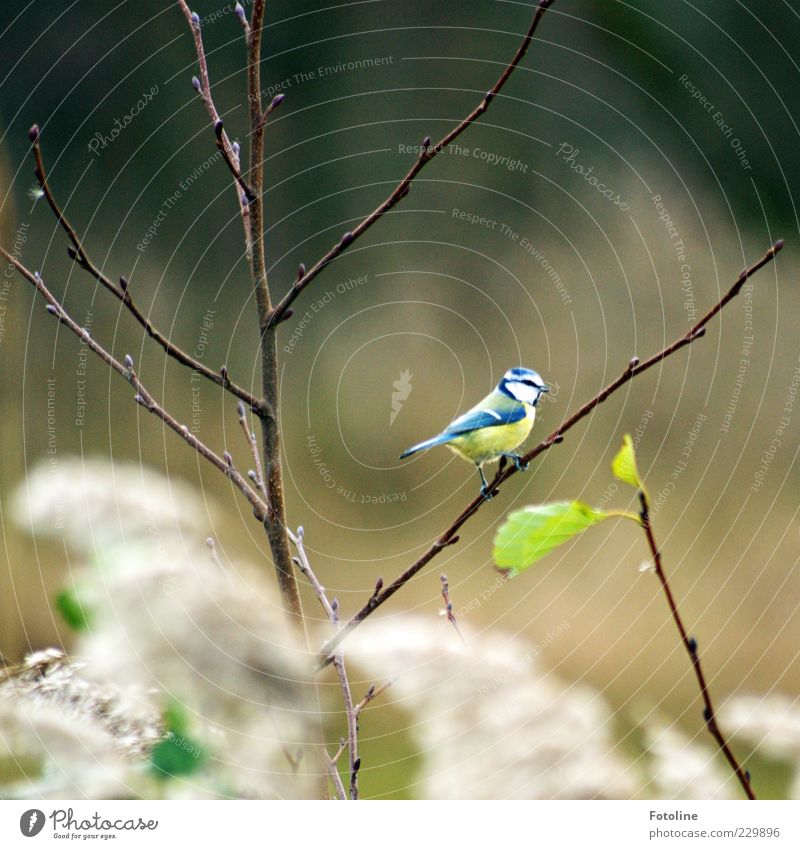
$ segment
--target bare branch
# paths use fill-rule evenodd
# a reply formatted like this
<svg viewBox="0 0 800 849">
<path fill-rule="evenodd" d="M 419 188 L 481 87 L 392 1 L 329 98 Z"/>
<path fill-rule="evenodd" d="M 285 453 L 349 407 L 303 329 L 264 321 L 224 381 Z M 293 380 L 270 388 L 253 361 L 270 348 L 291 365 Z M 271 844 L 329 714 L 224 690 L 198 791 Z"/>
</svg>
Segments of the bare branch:
<svg viewBox="0 0 800 849">
<path fill-rule="evenodd" d="M 656 354 L 641 363 L 638 357 L 633 357 L 621 375 L 609 384 L 568 418 L 552 433 L 522 458 L 520 465 L 525 465 L 554 445 L 563 442 L 563 435 L 626 383 L 703 336 L 708 322 L 737 295 L 748 278 L 774 259 L 783 246 L 783 240 L 778 240 L 761 259 L 741 272 L 735 283 L 721 299 L 695 324 L 684 334 Z M 331 663 L 331 651 L 340 644 L 344 637 L 425 567 L 441 550 L 457 541 L 457 532 L 485 503 L 483 496 L 478 496 L 471 502 L 420 558 L 401 574 L 387 587 L 372 595 L 365 605 L 351 618 L 341 630 L 322 647 L 319 658 L 321 668 Z M 497 473 L 489 485 L 489 491 L 493 494 L 497 492 L 501 484 L 518 471 L 516 465 L 510 465 Z"/>
<path fill-rule="evenodd" d="M 265 489 L 260 456 L 255 434 L 251 431 L 247 419 L 247 411 L 243 403 L 239 402 L 237 409 L 237 416 L 243 431 L 254 460 L 254 468 L 249 476 L 256 486 L 259 491 L 265 493 Z"/>
<path fill-rule="evenodd" d="M 272 308 L 266 266 L 263 187 L 264 181 L 264 150 L 265 120 L 262 105 L 261 76 L 261 50 L 265 9 L 265 0 L 254 0 L 247 38 L 248 54 L 248 96 L 250 115 L 250 147 L 248 181 L 255 195 L 249 206 L 249 260 L 251 283 L 255 294 L 257 317 L 261 340 L 262 395 L 269 408 L 276 414 L 272 417 L 260 416 L 264 482 L 269 512 L 264 524 L 284 606 L 298 629 L 305 632 L 305 621 L 288 539 L 280 443 L 280 432 L 277 420 L 279 401 L 277 334 L 267 328 Z"/>
<path fill-rule="evenodd" d="M 284 93 L 275 95 L 270 104 L 264 112 L 256 128 L 260 131 L 264 129 L 269 117 L 276 108 L 286 99 Z"/>
<path fill-rule="evenodd" d="M 703 717 L 709 731 L 732 768 L 748 799 L 756 800 L 749 773 L 743 769 L 724 737 L 717 723 L 715 711 L 699 655 L 697 640 L 689 636 L 683 622 L 662 564 L 662 558 L 653 533 L 649 505 L 646 493 L 642 489 L 639 493 L 641 508 L 640 516 L 655 568 L 655 572 L 660 582 L 668 603 L 671 615 L 679 632 L 683 644 L 689 656 L 699 687 L 704 706 Z"/>
<path fill-rule="evenodd" d="M 198 453 L 226 476 L 245 496 L 253 508 L 255 516 L 262 521 L 267 512 L 267 506 L 250 487 L 247 481 L 234 466 L 226 451 L 222 458 L 196 437 L 187 426 L 180 423 L 156 401 L 135 372 L 132 359 L 128 354 L 123 362 L 118 361 L 113 355 L 91 337 L 89 331 L 79 325 L 66 311 L 58 299 L 49 291 L 38 272 L 32 272 L 1 246 L 0 254 L 26 279 L 30 282 L 47 303 L 47 310 L 75 335 L 110 368 L 124 378 L 135 390 L 135 401 L 158 418 Z"/>
<path fill-rule="evenodd" d="M 199 16 L 191 11 L 185 0 L 178 0 L 178 4 L 189 24 L 193 37 L 198 60 L 199 77 L 193 78 L 193 86 L 201 98 L 209 115 L 214 130 L 218 148 L 234 178 L 237 188 L 237 195 L 242 216 L 246 223 L 249 202 L 254 198 L 253 191 L 243 178 L 240 165 L 240 152 L 238 146 L 234 146 L 225 132 L 223 122 L 213 100 L 207 61 L 202 38 L 202 26 Z"/>
<path fill-rule="evenodd" d="M 444 603 L 444 610 L 442 611 L 458 635 L 462 643 L 466 645 L 466 643 L 458 625 L 456 618 L 453 612 L 453 606 L 450 599 L 448 578 L 446 574 L 442 573 L 440 577 L 441 587 L 441 592 Z"/>
<path fill-rule="evenodd" d="M 342 746 L 337 754 L 336 759 L 329 757 L 327 759 L 328 771 L 334 785 L 336 794 L 339 800 L 346 801 L 347 797 L 344 786 L 336 765 L 336 761 L 346 746 Z"/>
<path fill-rule="evenodd" d="M 73 245 L 69 250 L 70 257 L 122 303 L 144 329 L 148 336 L 161 346 L 167 355 L 233 394 L 260 415 L 268 411 L 265 403 L 230 380 L 224 367 L 218 372 L 211 369 L 176 345 L 155 327 L 133 300 L 129 290 L 128 282 L 123 276 L 117 285 L 102 272 L 89 256 L 80 237 L 63 212 L 50 187 L 41 149 L 39 127 L 33 124 L 29 132 L 36 164 L 35 175 L 51 210 Z"/>
<path fill-rule="evenodd" d="M 354 711 L 357 718 L 362 711 L 368 704 L 386 691 L 394 682 L 393 680 L 389 680 L 379 687 L 377 688 L 372 684 L 360 702 L 356 705 Z"/>
<path fill-rule="evenodd" d="M 358 755 L 358 713 L 355 709 L 345 666 L 343 654 L 340 648 L 335 654 L 332 660 L 342 691 L 348 731 L 347 745 L 350 755 L 350 799 L 358 799 L 358 772 L 360 765 L 360 759 Z M 304 532 L 301 525 L 296 534 L 289 532 L 289 536 L 297 551 L 298 556 L 295 562 L 302 573 L 307 577 L 330 621 L 338 631 L 340 624 L 338 603 L 336 599 L 329 600 L 325 590 L 312 570 L 304 545 Z M 336 764 L 342 752 L 341 744 L 339 750 L 329 761 L 338 775 Z"/>
<path fill-rule="evenodd" d="M 500 76 L 478 105 L 455 127 L 451 130 L 436 144 L 432 144 L 430 137 L 424 140 L 417 160 L 405 176 L 385 200 L 350 232 L 345 233 L 335 245 L 297 280 L 271 313 L 269 320 L 270 326 L 275 326 L 285 319 L 287 311 L 293 302 L 321 271 L 348 248 L 358 238 L 409 193 L 413 181 L 426 165 L 476 121 L 488 108 L 493 99 L 501 90 L 526 54 L 546 10 L 553 4 L 554 0 L 538 0 L 531 24 L 515 54 Z"/>
<path fill-rule="evenodd" d="M 351 801 L 359 799 L 358 776 L 361 760 L 358 754 L 358 723 L 348 679 L 346 673 L 343 654 L 340 649 L 337 660 L 333 662 L 338 665 L 338 672 L 343 693 L 343 697 L 348 733 L 348 744 L 350 759 L 350 784 L 349 789 Z M 340 629 L 339 608 L 338 601 L 334 598 L 331 604 L 333 615 L 333 622 L 336 628 Z"/>
</svg>

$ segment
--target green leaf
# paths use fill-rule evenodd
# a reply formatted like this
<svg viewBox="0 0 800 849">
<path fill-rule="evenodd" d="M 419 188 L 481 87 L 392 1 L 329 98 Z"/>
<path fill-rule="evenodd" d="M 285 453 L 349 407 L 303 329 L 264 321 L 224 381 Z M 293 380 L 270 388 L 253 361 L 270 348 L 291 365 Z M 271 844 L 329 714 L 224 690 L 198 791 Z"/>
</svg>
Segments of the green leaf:
<svg viewBox="0 0 800 849">
<path fill-rule="evenodd" d="M 201 769 L 208 757 L 206 752 L 195 740 L 169 732 L 167 736 L 156 745 L 151 752 L 150 757 L 151 767 L 159 777 L 165 778 L 190 775 L 195 773 Z"/>
<path fill-rule="evenodd" d="M 150 765 L 154 772 L 161 778 L 190 775 L 198 771 L 206 761 L 208 756 L 206 751 L 198 742 L 188 735 L 189 715 L 181 702 L 173 698 L 168 703 L 163 716 L 167 735 L 152 749 L 150 756 Z"/>
<path fill-rule="evenodd" d="M 628 484 L 638 490 L 642 490 L 642 484 L 637 465 L 632 437 L 627 433 L 623 438 L 623 443 L 621 448 L 612 462 L 612 471 L 616 478 L 622 482 Z"/>
<path fill-rule="evenodd" d="M 183 704 L 175 698 L 171 698 L 168 703 L 163 716 L 164 724 L 167 730 L 178 736 L 184 736 L 187 732 L 189 724 L 189 716 Z"/>
<path fill-rule="evenodd" d="M 580 501 L 566 501 L 532 506 L 511 513 L 496 535 L 494 546 L 494 560 L 498 570 L 515 575 L 527 568 L 556 548 L 587 529 L 610 517 L 608 513 L 594 510 Z"/>
<path fill-rule="evenodd" d="M 82 631 L 87 629 L 91 623 L 91 612 L 87 605 L 81 601 L 77 592 L 73 587 L 59 592 L 54 599 L 54 606 L 69 627 L 75 631 Z"/>
</svg>

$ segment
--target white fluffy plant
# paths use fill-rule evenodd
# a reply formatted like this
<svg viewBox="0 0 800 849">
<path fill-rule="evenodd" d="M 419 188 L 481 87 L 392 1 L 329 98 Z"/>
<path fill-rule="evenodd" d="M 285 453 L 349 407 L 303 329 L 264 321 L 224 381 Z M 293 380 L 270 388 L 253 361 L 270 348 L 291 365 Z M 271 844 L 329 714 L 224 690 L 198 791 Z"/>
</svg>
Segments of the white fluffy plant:
<svg viewBox="0 0 800 849">
<path fill-rule="evenodd" d="M 389 675 L 393 700 L 415 717 L 411 730 L 423 761 L 416 796 L 435 799 L 548 799 L 631 798 L 642 786 L 637 768 L 617 749 L 611 710 L 600 694 L 588 686 L 567 685 L 545 670 L 537 657 L 538 651 L 523 640 L 501 632 L 476 632 L 459 622 L 465 643 L 451 628 L 431 620 L 409 617 L 398 620 L 368 621 L 347 642 L 348 657 L 369 675 Z"/>
<path fill-rule="evenodd" d="M 117 687 L 100 685 L 86 678 L 83 664 L 70 661 L 61 650 L 49 649 L 30 654 L 21 664 L 0 669 L 0 798 L 90 798 L 127 795 L 132 765 L 145 760 L 165 734 L 160 714 L 152 705 L 129 698 Z"/>
<path fill-rule="evenodd" d="M 128 794 L 173 797 L 222 797 L 297 798 L 314 793 L 313 766 L 298 756 L 314 714 L 305 701 L 310 664 L 304 647 L 298 645 L 270 582 L 244 564 L 224 565 L 205 541 L 201 525 L 209 523 L 208 506 L 192 489 L 134 465 L 60 461 L 58 476 L 41 466 L 16 493 L 15 510 L 18 522 L 35 534 L 62 534 L 73 557 L 86 563 L 73 574 L 73 586 L 60 597 L 60 608 L 78 631 L 73 653 L 80 661 L 87 690 L 105 688 L 121 694 L 129 704 L 159 717 L 161 733 L 129 759 L 125 780 Z M 54 519 L 62 503 L 71 504 L 59 522 Z M 108 795 L 119 795 L 119 783 L 109 782 Z M 22 695 L 16 702 L 26 712 L 31 703 Z"/>
</svg>

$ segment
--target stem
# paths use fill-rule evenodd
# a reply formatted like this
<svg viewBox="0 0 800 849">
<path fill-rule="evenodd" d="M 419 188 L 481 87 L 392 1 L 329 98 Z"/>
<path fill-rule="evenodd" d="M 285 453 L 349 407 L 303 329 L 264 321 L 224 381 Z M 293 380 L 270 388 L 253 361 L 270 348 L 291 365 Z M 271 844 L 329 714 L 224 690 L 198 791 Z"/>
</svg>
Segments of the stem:
<svg viewBox="0 0 800 849">
<path fill-rule="evenodd" d="M 346 672 L 343 654 L 340 650 L 337 654 L 337 658 L 334 662 L 340 681 L 347 724 L 350 771 L 350 800 L 355 800 L 359 799 L 358 782 L 358 773 L 361 763 L 358 753 L 358 721 Z M 337 629 L 340 627 L 339 610 L 338 602 L 334 599 L 332 604 L 333 622 Z"/>
<path fill-rule="evenodd" d="M 306 637 L 302 607 L 293 566 L 286 529 L 284 494 L 280 454 L 277 363 L 277 342 L 275 333 L 266 331 L 272 307 L 268 287 L 265 254 L 263 186 L 264 174 L 264 138 L 265 120 L 262 110 L 260 68 L 265 0 L 254 0 L 251 22 L 245 29 L 248 53 L 248 98 L 250 110 L 250 149 L 249 168 L 246 175 L 242 172 L 240 159 L 226 133 L 213 100 L 201 29 L 185 0 L 178 0 L 178 5 L 186 18 L 192 33 L 199 64 L 199 76 L 196 87 L 212 122 L 218 146 L 234 178 L 244 229 L 251 281 L 255 294 L 260 336 L 263 401 L 251 406 L 261 425 L 264 474 L 263 482 L 268 506 L 263 522 L 269 543 L 283 605 L 295 625 Z"/>
<path fill-rule="evenodd" d="M 348 735 L 346 746 L 349 750 L 350 758 L 350 799 L 358 800 L 358 773 L 360 766 L 360 759 L 358 755 L 358 716 L 361 710 L 377 693 L 373 689 L 358 706 L 354 706 L 351 690 L 345 667 L 343 653 L 341 649 L 336 652 L 332 662 L 340 683 L 347 723 Z M 304 533 L 301 526 L 295 535 L 290 533 L 291 540 L 297 549 L 296 565 L 309 581 L 329 620 L 337 630 L 340 626 L 339 607 L 336 599 L 330 601 L 324 588 L 313 571 L 307 556 L 304 545 Z M 328 767 L 332 778 L 335 771 L 334 786 L 340 798 L 347 798 L 336 765 L 345 745 L 343 742 L 333 757 L 327 756 Z"/>
<path fill-rule="evenodd" d="M 696 639 L 689 636 L 681 617 L 667 577 L 664 571 L 660 552 L 654 536 L 650 519 L 648 498 L 641 490 L 639 496 L 641 507 L 640 516 L 655 568 L 655 572 L 660 582 L 669 606 L 670 612 L 678 630 L 683 644 L 690 658 L 693 670 L 699 686 L 704 706 L 703 715 L 707 728 L 726 758 L 749 800 L 757 799 L 751 784 L 749 773 L 743 769 L 724 737 L 717 723 L 715 710 L 700 659 Z"/>
<path fill-rule="evenodd" d="M 265 257 L 263 184 L 264 178 L 264 126 L 262 108 L 260 66 L 265 0 L 255 0 L 248 35 L 248 94 L 251 128 L 249 170 L 246 177 L 253 197 L 248 204 L 249 248 L 248 253 L 251 281 L 255 294 L 261 346 L 262 391 L 268 414 L 257 413 L 261 426 L 264 475 L 268 509 L 264 522 L 284 606 L 297 627 L 304 632 L 305 624 L 288 538 L 280 450 L 277 345 L 276 332 L 267 329 L 271 308 Z"/>
<path fill-rule="evenodd" d="M 247 419 L 247 412 L 241 401 L 237 410 L 238 419 L 254 461 L 254 466 L 251 476 L 255 484 L 257 489 L 263 493 L 265 491 L 262 467 L 257 440 L 255 435 L 250 429 Z"/>
</svg>

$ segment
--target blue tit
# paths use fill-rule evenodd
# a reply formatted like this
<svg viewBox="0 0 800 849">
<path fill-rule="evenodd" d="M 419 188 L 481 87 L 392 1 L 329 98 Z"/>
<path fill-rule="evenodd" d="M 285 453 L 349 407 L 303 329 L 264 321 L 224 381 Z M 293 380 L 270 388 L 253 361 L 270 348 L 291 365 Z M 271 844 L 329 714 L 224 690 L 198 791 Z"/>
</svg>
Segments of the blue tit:
<svg viewBox="0 0 800 849">
<path fill-rule="evenodd" d="M 534 422 L 537 404 L 542 394 L 550 390 L 536 371 L 519 367 L 508 370 L 493 391 L 474 407 L 454 420 L 442 433 L 410 448 L 401 455 L 401 459 L 437 445 L 445 445 L 465 459 L 476 465 L 482 481 L 481 494 L 487 499 L 492 496 L 482 470 L 483 463 L 495 461 L 502 457 L 510 458 L 521 472 L 525 470 L 519 455 L 515 451 L 528 437 Z"/>
</svg>

